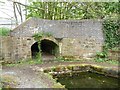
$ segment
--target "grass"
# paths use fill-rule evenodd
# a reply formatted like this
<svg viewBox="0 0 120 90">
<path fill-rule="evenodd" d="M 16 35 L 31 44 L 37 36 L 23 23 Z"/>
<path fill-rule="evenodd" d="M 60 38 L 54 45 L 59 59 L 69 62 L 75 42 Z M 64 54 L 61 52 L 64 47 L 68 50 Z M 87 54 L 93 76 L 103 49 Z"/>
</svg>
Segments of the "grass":
<svg viewBox="0 0 120 90">
<path fill-rule="evenodd" d="M 15 66 L 26 64 L 29 65 L 39 64 L 43 64 L 43 61 L 40 59 L 29 59 L 25 60 L 20 60 L 14 63 L 7 63 L 3 64 L 5 63 L 2 64 L 6 66 L 12 66 L 10 67 Z M 97 58 L 89 60 L 95 62 L 96 62 L 100 63 L 99 62 L 113 64 L 114 65 L 118 65 L 119 63 L 119 61 L 115 60 L 110 60 L 106 58 Z M 81 59 L 79 60 L 70 60 L 72 59 L 68 60 L 67 60 L 61 57 L 58 57 L 54 59 L 53 62 L 57 62 L 55 61 L 60 62 L 88 62 L 88 60 Z"/>
<path fill-rule="evenodd" d="M 116 64 L 115 65 L 117 64 L 118 66 L 119 62 L 120 61 L 114 60 L 108 60 L 110 61 L 105 61 L 112 64 Z"/>
<path fill-rule="evenodd" d="M 8 36 L 10 31 L 10 29 L 8 28 L 3 27 L 1 28 L 0 29 L 0 36 Z"/>
<path fill-rule="evenodd" d="M 7 64 L 3 64 L 6 66 L 12 66 L 10 67 L 15 66 L 26 64 L 32 65 L 35 64 L 42 64 L 43 63 L 42 60 L 38 59 L 28 59 L 26 60 L 19 60 L 18 62 Z"/>
<path fill-rule="evenodd" d="M 90 61 L 96 62 L 100 63 L 99 62 L 107 63 L 115 65 L 118 65 L 119 63 L 119 61 L 115 60 L 111 60 L 107 58 L 94 58 L 96 59 L 91 59 Z M 76 60 L 72 59 L 74 60 L 70 59 L 66 59 L 62 57 L 56 57 L 58 58 L 54 59 L 54 61 L 63 62 L 85 62 L 89 61 L 89 60 L 79 59 L 80 60 Z"/>
<path fill-rule="evenodd" d="M 103 62 L 112 64 L 117 65 L 119 64 L 119 61 L 115 60 L 111 60 L 106 58 L 95 58 L 94 61 L 97 62 Z"/>
<path fill-rule="evenodd" d="M 96 59 L 91 59 L 92 61 L 99 62 L 108 63 L 116 65 L 120 64 L 119 63 L 119 61 L 115 60 L 111 60 L 107 58 L 94 58 Z M 89 60 L 78 59 L 80 60 L 73 60 L 69 59 L 71 60 L 67 59 L 67 60 L 63 58 L 56 58 L 55 61 L 64 62 L 85 62 L 83 61 L 87 62 Z"/>
</svg>

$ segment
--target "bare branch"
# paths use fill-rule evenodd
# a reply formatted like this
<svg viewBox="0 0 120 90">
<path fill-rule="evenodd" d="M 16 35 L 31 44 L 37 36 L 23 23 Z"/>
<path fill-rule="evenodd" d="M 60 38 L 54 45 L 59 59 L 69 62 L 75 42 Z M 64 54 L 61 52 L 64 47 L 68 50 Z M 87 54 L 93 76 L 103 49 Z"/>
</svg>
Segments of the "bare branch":
<svg viewBox="0 0 120 90">
<path fill-rule="evenodd" d="M 14 14 L 16 21 L 17 26 L 18 25 L 18 21 L 15 8 L 15 3 L 13 3 Z"/>
</svg>

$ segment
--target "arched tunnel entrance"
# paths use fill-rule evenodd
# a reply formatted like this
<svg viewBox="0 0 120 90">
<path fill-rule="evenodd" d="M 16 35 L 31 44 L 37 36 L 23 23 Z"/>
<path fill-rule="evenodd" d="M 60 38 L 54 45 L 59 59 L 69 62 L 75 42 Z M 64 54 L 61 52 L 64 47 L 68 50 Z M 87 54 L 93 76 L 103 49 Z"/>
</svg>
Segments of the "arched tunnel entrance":
<svg viewBox="0 0 120 90">
<path fill-rule="evenodd" d="M 35 43 L 31 46 L 31 54 L 33 59 L 37 58 L 37 55 L 39 51 L 38 44 L 37 42 Z"/>
<path fill-rule="evenodd" d="M 41 47 L 40 45 L 41 49 L 42 59 L 45 60 L 50 60 L 54 58 L 56 57 L 54 56 L 58 56 L 59 52 L 59 46 L 55 43 L 52 41 L 46 39 L 42 39 L 44 40 L 41 40 Z M 37 55 L 39 51 L 38 47 L 38 43 L 37 42 L 35 43 L 31 46 L 32 58 L 37 58 Z"/>
</svg>

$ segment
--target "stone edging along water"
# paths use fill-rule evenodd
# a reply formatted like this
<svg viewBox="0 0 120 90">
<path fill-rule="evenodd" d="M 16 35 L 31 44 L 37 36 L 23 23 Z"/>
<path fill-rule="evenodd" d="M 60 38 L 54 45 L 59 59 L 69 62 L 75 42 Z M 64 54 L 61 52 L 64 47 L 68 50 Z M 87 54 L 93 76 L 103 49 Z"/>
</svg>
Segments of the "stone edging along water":
<svg viewBox="0 0 120 90">
<path fill-rule="evenodd" d="M 119 78 L 119 73 L 120 75 L 118 68 L 119 67 L 109 67 L 111 66 L 108 67 L 100 65 L 92 64 L 76 64 L 72 65 L 61 65 L 54 67 L 53 66 L 44 68 L 43 69 L 42 71 L 46 74 L 53 76 L 54 75 L 62 74 L 69 73 L 67 74 L 73 73 L 86 72 L 90 71 L 88 72 L 92 72 L 105 75 L 105 76 L 109 76 L 117 78 Z M 57 83 L 53 85 L 57 85 L 58 88 L 64 88 L 64 86 L 62 86 L 59 82 L 59 86 L 58 83 L 56 82 Z M 53 81 L 56 81 L 54 78 Z"/>
<path fill-rule="evenodd" d="M 108 76 L 114 77 L 118 78 L 119 76 L 119 72 L 118 68 L 107 67 L 98 65 L 94 65 L 93 63 L 93 65 L 87 64 L 79 64 L 75 65 L 66 65 L 68 66 L 64 65 L 66 66 L 63 65 L 54 67 L 44 68 L 43 72 L 44 70 L 44 73 L 48 73 L 52 75 L 61 74 L 68 73 L 83 72 L 87 72 L 88 71 L 96 73 L 101 74 Z"/>
</svg>

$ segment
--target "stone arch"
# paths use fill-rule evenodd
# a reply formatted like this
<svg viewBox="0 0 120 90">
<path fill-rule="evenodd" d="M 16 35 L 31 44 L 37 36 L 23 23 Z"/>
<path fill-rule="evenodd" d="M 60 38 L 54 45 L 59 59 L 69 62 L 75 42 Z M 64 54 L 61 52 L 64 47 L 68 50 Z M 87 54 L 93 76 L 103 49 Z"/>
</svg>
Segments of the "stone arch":
<svg viewBox="0 0 120 90">
<path fill-rule="evenodd" d="M 57 56 L 59 55 L 59 44 L 57 40 L 53 38 L 45 38 L 45 37 L 41 39 L 41 44 L 40 48 L 41 46 L 41 52 L 43 54 L 41 55 L 46 54 Z M 39 52 L 38 46 L 38 42 L 34 42 L 31 46 L 31 54 L 32 58 L 35 58 L 36 57 L 38 52 Z"/>
<path fill-rule="evenodd" d="M 59 42 L 53 37 L 44 37 L 40 39 L 42 40 L 40 41 L 44 40 L 48 40 L 53 42 L 59 46 Z"/>
<path fill-rule="evenodd" d="M 58 55 L 59 47 L 56 43 L 52 41 L 47 39 L 43 39 L 42 41 L 41 39 L 41 49 L 42 53 L 48 53 L 52 55 L 57 56 Z"/>
</svg>

